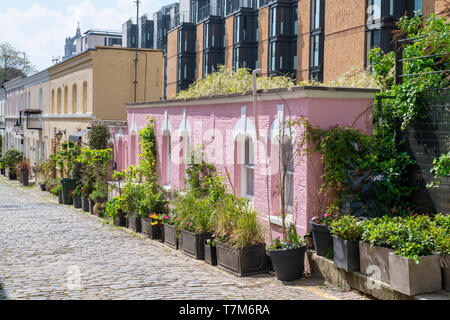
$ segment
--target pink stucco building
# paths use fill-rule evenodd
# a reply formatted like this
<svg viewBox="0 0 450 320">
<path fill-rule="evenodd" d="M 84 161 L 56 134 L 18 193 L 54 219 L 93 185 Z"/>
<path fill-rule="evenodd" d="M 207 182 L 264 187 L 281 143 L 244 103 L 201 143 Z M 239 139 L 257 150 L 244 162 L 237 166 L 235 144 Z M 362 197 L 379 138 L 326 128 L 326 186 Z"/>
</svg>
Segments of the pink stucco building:
<svg viewBox="0 0 450 320">
<path fill-rule="evenodd" d="M 281 201 L 279 191 L 279 168 L 285 168 L 285 197 L 288 204 L 288 220 L 296 223 L 299 233 L 304 234 L 308 232 L 308 222 L 321 208 L 317 198 L 317 192 L 321 183 L 322 165 L 318 154 L 301 160 L 295 151 L 301 136 L 301 127 L 290 129 L 286 124 L 287 120 L 294 120 L 302 116 L 306 117 L 312 125 L 329 128 L 335 125 L 352 126 L 366 132 L 371 131 L 370 111 L 376 91 L 371 89 L 335 88 L 316 86 L 309 86 L 284 89 L 276 89 L 258 92 L 257 113 L 259 119 L 255 119 L 252 93 L 190 99 L 128 104 L 128 130 L 115 134 L 116 157 L 120 158 L 119 169 L 138 162 L 139 145 L 138 133 L 147 123 L 149 118 L 155 118 L 157 142 L 157 160 L 160 183 L 168 189 L 182 189 L 184 185 L 184 172 L 187 150 L 202 144 L 208 161 L 213 163 L 228 183 L 227 171 L 238 196 L 251 200 L 265 227 L 267 239 L 269 227 L 275 236 L 279 235 L 281 222 L 279 212 Z"/>
</svg>

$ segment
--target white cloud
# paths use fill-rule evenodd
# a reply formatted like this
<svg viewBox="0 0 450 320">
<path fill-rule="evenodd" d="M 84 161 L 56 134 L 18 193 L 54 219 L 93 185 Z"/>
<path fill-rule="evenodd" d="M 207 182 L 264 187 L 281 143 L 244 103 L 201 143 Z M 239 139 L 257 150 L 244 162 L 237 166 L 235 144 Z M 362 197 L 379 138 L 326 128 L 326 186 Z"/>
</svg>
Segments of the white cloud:
<svg viewBox="0 0 450 320">
<path fill-rule="evenodd" d="M 122 24 L 130 17 L 136 15 L 134 0 L 119 0 L 109 2 L 110 8 L 98 9 L 92 0 L 86 0 L 77 5 L 71 5 L 67 7 L 66 12 L 61 12 L 36 4 L 23 11 L 13 8 L 0 12 L 0 30 L 8 30 L 0 33 L 0 42 L 8 41 L 16 48 L 27 53 L 34 65 L 40 70 L 44 69 L 51 65 L 52 56 L 63 56 L 64 52 L 65 37 L 75 35 L 77 23 L 80 22 L 82 32 L 92 28 L 111 29 L 120 31 Z M 168 2 L 167 0 L 142 0 L 141 12 L 155 11 Z"/>
</svg>

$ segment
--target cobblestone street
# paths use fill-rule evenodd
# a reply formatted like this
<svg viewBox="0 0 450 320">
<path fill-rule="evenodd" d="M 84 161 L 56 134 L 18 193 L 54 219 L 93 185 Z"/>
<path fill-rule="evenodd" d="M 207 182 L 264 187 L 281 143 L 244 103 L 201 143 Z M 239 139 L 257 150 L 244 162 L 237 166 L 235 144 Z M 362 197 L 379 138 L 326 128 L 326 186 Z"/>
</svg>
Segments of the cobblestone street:
<svg viewBox="0 0 450 320">
<path fill-rule="evenodd" d="M 10 182 L 1 177 L 0 182 L 0 299 L 299 299 L 303 300 L 316 299 L 368 299 L 356 292 L 347 292 L 325 285 L 322 279 L 309 276 L 293 283 L 284 284 L 277 280 L 274 273 L 246 278 L 239 278 L 211 266 L 202 261 L 197 261 L 160 243 L 131 232 L 126 229 L 107 224 L 103 220 L 68 206 L 59 205 L 52 195 L 42 192 L 36 187 L 18 187 L 17 182 Z M 77 270 L 81 271 L 79 287 L 73 281 Z"/>
</svg>

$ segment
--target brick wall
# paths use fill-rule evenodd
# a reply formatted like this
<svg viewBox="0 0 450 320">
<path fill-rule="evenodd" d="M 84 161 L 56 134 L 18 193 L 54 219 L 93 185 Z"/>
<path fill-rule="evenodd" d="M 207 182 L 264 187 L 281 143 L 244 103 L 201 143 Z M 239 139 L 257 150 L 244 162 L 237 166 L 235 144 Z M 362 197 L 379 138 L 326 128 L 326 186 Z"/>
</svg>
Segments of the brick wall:
<svg viewBox="0 0 450 320">
<path fill-rule="evenodd" d="M 167 98 L 169 99 L 175 97 L 176 93 L 177 85 L 177 68 L 178 36 L 178 29 L 174 29 L 168 33 L 167 59 Z"/>
<path fill-rule="evenodd" d="M 366 1 L 342 0 L 331 0 L 326 2 L 325 7 L 325 29 L 324 52 L 324 81 L 333 80 L 350 69 L 354 66 L 364 68 L 365 56 L 365 33 Z"/>
<path fill-rule="evenodd" d="M 429 14 L 435 12 L 435 13 L 439 13 L 445 9 L 446 8 L 446 4 L 445 0 L 423 0 L 423 15 L 425 16 L 429 16 Z"/>
<path fill-rule="evenodd" d="M 233 30 L 234 16 L 232 15 L 225 19 L 225 66 L 230 70 L 232 70 L 233 64 Z"/>
<path fill-rule="evenodd" d="M 203 76 L 203 50 L 204 46 L 203 42 L 204 24 L 203 22 L 199 24 L 198 23 L 196 31 L 197 47 L 196 61 L 197 69 L 197 79 L 201 79 Z"/>
<path fill-rule="evenodd" d="M 269 28 L 269 7 L 266 7 L 258 11 L 258 55 L 259 67 L 262 71 L 263 76 L 268 74 L 268 50 Z"/>
<path fill-rule="evenodd" d="M 297 56 L 297 81 L 307 81 L 309 78 L 309 65 L 310 31 L 310 0 L 298 0 L 298 24 Z"/>
</svg>

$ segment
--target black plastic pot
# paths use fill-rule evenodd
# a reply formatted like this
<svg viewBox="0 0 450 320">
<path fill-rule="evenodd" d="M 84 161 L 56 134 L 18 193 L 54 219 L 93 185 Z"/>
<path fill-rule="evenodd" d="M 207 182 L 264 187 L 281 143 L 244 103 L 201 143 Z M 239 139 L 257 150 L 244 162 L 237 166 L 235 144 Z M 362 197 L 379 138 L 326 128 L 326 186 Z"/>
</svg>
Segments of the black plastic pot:
<svg viewBox="0 0 450 320">
<path fill-rule="evenodd" d="M 89 199 L 87 198 L 83 198 L 82 196 L 82 208 L 84 212 L 89 212 Z"/>
<path fill-rule="evenodd" d="M 204 250 L 204 258 L 205 262 L 213 266 L 216 266 L 217 264 L 217 254 L 216 247 L 211 245 L 210 243 L 209 245 L 205 239 Z"/>
<path fill-rule="evenodd" d="M 82 208 L 82 201 L 81 197 L 75 197 L 74 196 L 73 201 L 74 208 Z"/>
<path fill-rule="evenodd" d="M 168 224 L 164 223 L 164 228 L 163 226 L 164 234 L 164 243 L 170 247 L 174 249 L 178 250 L 178 239 L 176 234 L 176 230 L 175 226 Z"/>
<path fill-rule="evenodd" d="M 199 260 L 204 259 L 205 255 L 204 250 L 204 246 L 205 240 L 213 238 L 211 233 L 198 234 L 185 230 L 181 230 L 181 251 L 190 256 L 194 258 Z"/>
<path fill-rule="evenodd" d="M 271 258 L 271 261 L 277 276 L 278 280 L 283 281 L 293 281 L 298 279 L 302 277 L 304 272 L 304 262 L 305 258 L 306 246 L 301 247 L 296 249 L 290 250 L 269 250 L 268 253 Z"/>
<path fill-rule="evenodd" d="M 338 268 L 344 269 L 346 271 L 359 271 L 360 269 L 359 245 L 359 241 L 345 240 L 333 235 L 333 243 L 334 265 Z"/>
<path fill-rule="evenodd" d="M 23 170 L 25 171 L 21 171 L 22 177 L 22 183 L 24 186 L 28 186 L 29 184 L 29 174 L 28 170 Z"/>
<path fill-rule="evenodd" d="M 46 191 L 46 184 L 40 184 L 41 191 Z"/>
<path fill-rule="evenodd" d="M 9 170 L 8 174 L 9 178 L 9 180 L 17 180 L 17 176 L 15 172 L 13 170 Z"/>
<path fill-rule="evenodd" d="M 2 169 L 1 167 L 0 172 L 2 175 L 6 175 L 6 171 L 3 167 Z"/>
<path fill-rule="evenodd" d="M 135 214 L 128 214 L 128 228 L 134 231 L 135 232 L 139 233 L 142 231 L 141 226 L 141 218 L 136 216 Z"/>
<path fill-rule="evenodd" d="M 146 234 L 148 237 L 154 240 L 158 240 L 162 238 L 163 228 L 161 224 L 153 225 L 152 226 L 153 219 L 147 217 L 143 217 L 142 219 L 141 217 L 141 225 L 142 233 Z"/>
<path fill-rule="evenodd" d="M 264 243 L 256 245 L 233 250 L 226 244 L 219 242 L 216 243 L 217 257 L 217 266 L 220 268 L 238 276 L 247 276 L 255 274 L 265 273 L 269 272 L 268 260 Z"/>
<path fill-rule="evenodd" d="M 69 178 L 63 178 L 65 179 L 61 179 L 62 197 L 63 204 L 68 205 L 69 205 L 73 204 L 73 200 L 71 196 L 69 195 L 71 191 L 75 190 L 78 180 Z"/>
<path fill-rule="evenodd" d="M 119 209 L 116 217 L 115 217 L 113 221 L 114 225 L 122 227 L 126 227 L 127 225 L 127 221 L 125 217 L 125 214 L 120 210 Z"/>
<path fill-rule="evenodd" d="M 313 237 L 313 241 L 316 253 L 320 256 L 326 256 L 333 245 L 333 242 L 329 228 L 326 226 L 321 224 L 317 224 L 312 221 L 310 221 L 310 225 Z"/>
</svg>

